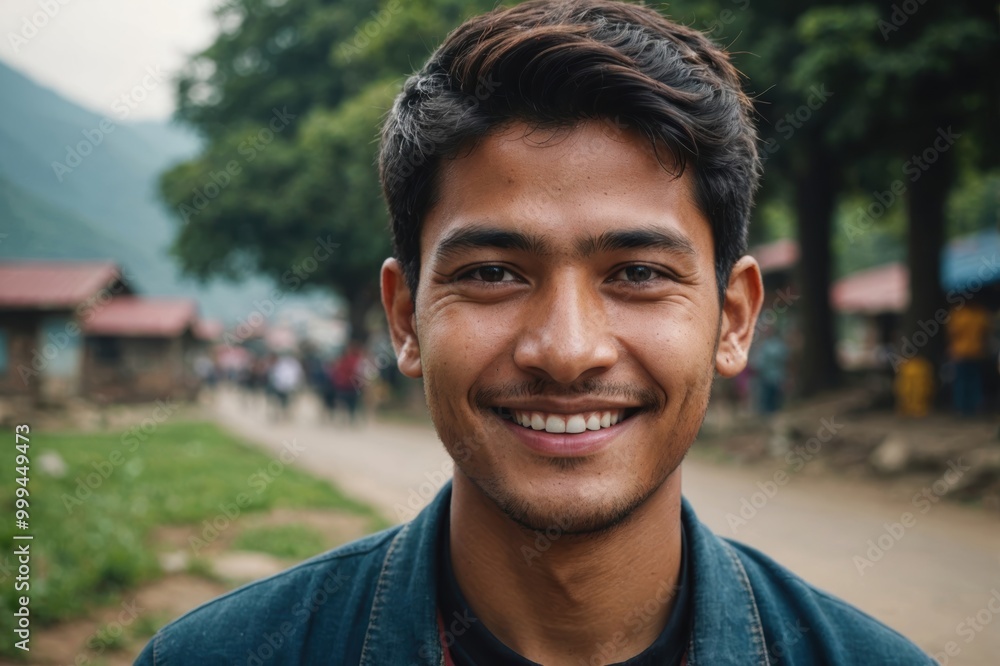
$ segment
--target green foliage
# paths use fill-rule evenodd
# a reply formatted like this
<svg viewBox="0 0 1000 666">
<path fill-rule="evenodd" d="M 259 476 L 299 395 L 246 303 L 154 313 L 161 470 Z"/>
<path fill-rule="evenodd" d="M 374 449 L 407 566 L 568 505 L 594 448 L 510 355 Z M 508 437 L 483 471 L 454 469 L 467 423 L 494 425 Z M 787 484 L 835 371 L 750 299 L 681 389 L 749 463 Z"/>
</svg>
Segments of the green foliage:
<svg viewBox="0 0 1000 666">
<path fill-rule="evenodd" d="M 129 636 L 118 622 L 112 622 L 101 627 L 95 632 L 88 642 L 87 648 L 103 653 L 107 651 L 115 651 L 123 649 L 129 643 Z"/>
<path fill-rule="evenodd" d="M 738 49 L 734 56 L 755 89 L 767 88 L 759 97 L 758 109 L 769 126 L 803 103 L 812 86 L 824 85 L 834 92 L 833 102 L 815 111 L 804 130 L 822 134 L 828 145 L 852 157 L 866 158 L 869 153 L 889 152 L 896 154 L 906 148 L 915 130 L 950 117 L 967 121 L 970 129 L 994 136 L 990 98 L 997 88 L 990 68 L 1000 48 L 995 29 L 995 8 L 978 2 L 923 3 L 898 26 L 890 23 L 892 9 L 862 1 L 781 3 L 776 0 L 758 0 L 748 7 L 727 30 Z"/>
<path fill-rule="evenodd" d="M 32 544 L 30 607 L 36 626 L 83 614 L 92 606 L 113 602 L 126 589 L 157 576 L 160 571 L 149 538 L 154 527 L 167 524 L 196 525 L 216 517 L 243 492 L 251 499 L 242 512 L 264 511 L 273 507 L 319 507 L 339 509 L 372 518 L 372 529 L 384 526 L 370 509 L 345 497 L 331 486 L 292 467 L 281 465 L 265 453 L 248 447 L 209 423 L 164 423 L 142 443 L 126 433 L 37 433 L 31 443 L 32 472 L 29 483 Z M 11 583 L 0 588 L 0 631 L 11 635 L 14 603 L 18 594 Z M 37 458 L 44 451 L 61 455 L 70 471 L 60 479 L 43 473 Z M 13 515 L 13 490 L 6 480 L 2 496 L 8 515 Z M 13 525 L 5 524 L 1 535 L 10 544 Z M 14 650 L 9 640 L 3 650 Z"/>
<path fill-rule="evenodd" d="M 231 126 L 244 124 L 259 125 L 267 122 L 274 106 L 286 106 L 295 113 L 304 114 L 314 106 L 326 107 L 339 105 L 347 93 L 347 77 L 343 71 L 330 66 L 329 57 L 332 46 L 350 39 L 354 29 L 377 4 L 374 0 L 331 1 L 313 0 L 289 0 L 282 2 L 263 0 L 226 0 L 216 11 L 222 32 L 214 44 L 191 60 L 178 85 L 179 117 L 197 128 L 213 142 Z"/>
<path fill-rule="evenodd" d="M 135 619 L 129 628 L 132 636 L 139 639 L 147 639 L 152 636 L 163 626 L 172 619 L 169 615 L 161 612 L 153 612 L 141 615 Z"/>
<path fill-rule="evenodd" d="M 243 530 L 232 545 L 234 549 L 260 552 L 291 560 L 302 560 L 318 554 L 328 549 L 329 545 L 325 536 L 312 528 L 301 524 L 291 523 L 286 525 L 251 527 Z"/>
<path fill-rule="evenodd" d="M 837 231 L 832 235 L 832 247 L 836 260 L 833 278 L 837 279 L 858 271 L 895 261 L 906 262 L 906 229 L 907 221 L 903 205 L 891 207 L 877 223 L 865 228 L 857 226 L 859 210 L 871 203 L 871 198 L 859 195 L 843 197 L 837 209 L 834 227 Z M 855 225 L 856 232 L 850 234 L 841 232 L 850 225 Z"/>
<path fill-rule="evenodd" d="M 217 12 L 226 29 L 214 45 L 194 58 L 179 85 L 179 116 L 202 131 L 209 144 L 202 155 L 163 174 L 160 194 L 180 222 L 173 249 L 185 272 L 203 280 L 214 277 L 235 278 L 259 271 L 271 276 L 284 291 L 313 286 L 337 291 L 350 303 L 352 324 L 358 327 L 365 311 L 378 300 L 378 266 L 391 252 L 388 222 L 374 166 L 379 122 L 391 104 L 402 76 L 418 66 L 448 31 L 468 16 L 492 7 L 492 3 L 468 0 L 357 2 L 230 0 Z M 296 117 L 263 144 L 276 110 Z M 336 251 L 316 263 L 318 245 L 336 245 Z"/>
<path fill-rule="evenodd" d="M 767 243 L 794 236 L 794 216 L 785 199 L 774 197 L 764 200 L 757 208 L 754 221 L 751 227 L 751 245 Z"/>
<path fill-rule="evenodd" d="M 200 557 L 196 556 L 189 559 L 185 571 L 190 575 L 209 580 L 222 582 L 222 578 L 218 574 L 214 568 L 210 559 L 206 557 Z"/>
<path fill-rule="evenodd" d="M 987 173 L 972 172 L 955 190 L 948 201 L 949 237 L 955 237 L 993 228 L 1000 230 L 1000 171 L 995 170 Z"/>
</svg>

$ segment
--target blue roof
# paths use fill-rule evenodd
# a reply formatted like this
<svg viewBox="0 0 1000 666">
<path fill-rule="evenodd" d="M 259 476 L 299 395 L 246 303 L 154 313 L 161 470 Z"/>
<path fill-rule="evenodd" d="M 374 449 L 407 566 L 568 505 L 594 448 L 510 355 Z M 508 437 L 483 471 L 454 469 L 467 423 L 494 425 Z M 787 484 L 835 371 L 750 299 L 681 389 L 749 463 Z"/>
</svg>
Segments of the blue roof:
<svg viewBox="0 0 1000 666">
<path fill-rule="evenodd" d="M 984 285 L 1000 282 L 1000 231 L 989 230 L 956 239 L 948 244 L 942 253 L 941 282 L 944 291 L 965 291 L 969 289 L 977 290 Z"/>
</svg>

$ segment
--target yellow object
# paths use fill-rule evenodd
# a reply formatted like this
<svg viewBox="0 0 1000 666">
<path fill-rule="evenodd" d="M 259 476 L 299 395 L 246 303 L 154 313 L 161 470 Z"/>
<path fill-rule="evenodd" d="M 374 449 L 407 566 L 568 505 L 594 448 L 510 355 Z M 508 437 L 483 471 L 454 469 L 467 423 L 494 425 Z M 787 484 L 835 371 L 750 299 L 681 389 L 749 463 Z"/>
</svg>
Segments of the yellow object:
<svg viewBox="0 0 1000 666">
<path fill-rule="evenodd" d="M 980 360 L 984 358 L 986 353 L 987 336 L 991 324 L 989 314 L 986 309 L 973 303 L 952 309 L 947 326 L 949 342 L 949 354 L 953 360 Z"/>
<path fill-rule="evenodd" d="M 919 356 L 901 362 L 898 369 L 894 384 L 897 408 L 898 412 L 903 416 L 924 417 L 929 413 L 933 397 L 933 366 L 928 360 Z"/>
</svg>

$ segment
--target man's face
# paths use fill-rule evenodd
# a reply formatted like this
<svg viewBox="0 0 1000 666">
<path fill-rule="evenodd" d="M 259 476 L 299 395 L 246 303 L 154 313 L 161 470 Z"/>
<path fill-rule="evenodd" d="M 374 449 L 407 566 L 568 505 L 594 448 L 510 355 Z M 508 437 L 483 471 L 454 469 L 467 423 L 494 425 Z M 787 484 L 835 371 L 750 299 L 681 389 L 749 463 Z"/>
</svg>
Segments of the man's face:
<svg viewBox="0 0 1000 666">
<path fill-rule="evenodd" d="M 720 308 L 715 278 L 713 236 L 707 219 L 694 202 L 691 170 L 675 179 L 657 162 L 646 139 L 593 120 L 569 129 L 532 131 L 517 123 L 487 137 L 470 152 L 442 165 L 435 202 L 422 223 L 420 286 L 408 312 L 398 265 L 389 259 L 383 269 L 383 295 L 403 373 L 422 377 L 433 423 L 459 470 L 509 517 L 534 530 L 558 524 L 568 533 L 600 530 L 616 524 L 652 494 L 678 466 L 697 433 L 706 410 L 715 369 L 731 375 L 743 368 L 743 351 L 734 352 L 730 318 Z M 717 349 L 722 325 L 725 349 Z"/>
</svg>

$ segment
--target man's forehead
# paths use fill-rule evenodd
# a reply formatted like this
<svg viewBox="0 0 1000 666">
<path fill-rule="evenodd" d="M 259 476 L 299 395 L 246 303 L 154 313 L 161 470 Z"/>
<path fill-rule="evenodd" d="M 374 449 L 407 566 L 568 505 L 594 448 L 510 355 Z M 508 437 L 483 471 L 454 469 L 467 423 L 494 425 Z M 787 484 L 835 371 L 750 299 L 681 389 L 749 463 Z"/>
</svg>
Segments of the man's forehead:
<svg viewBox="0 0 1000 666">
<path fill-rule="evenodd" d="M 465 218 L 465 224 L 496 218 L 506 226 L 535 227 L 543 228 L 551 221 L 558 221 L 563 230 L 575 226 L 589 226 L 591 235 L 598 226 L 608 230 L 625 227 L 671 226 L 666 219 L 684 209 L 685 216 L 700 213 L 695 202 L 692 168 L 679 176 L 667 170 L 645 139 L 637 136 L 609 136 L 605 127 L 598 123 L 587 123 L 558 133 L 548 132 L 537 141 L 527 127 L 489 135 L 470 149 L 442 162 L 432 203 L 424 220 L 425 224 Z"/>
<path fill-rule="evenodd" d="M 496 126 L 484 135 L 462 147 L 452 158 L 443 160 L 439 165 L 441 179 L 458 176 L 490 175 L 507 179 L 515 171 L 529 170 L 533 162 L 548 160 L 559 168 L 546 171 L 544 180 L 551 181 L 570 174 L 579 169 L 598 165 L 612 155 L 621 158 L 622 166 L 632 166 L 637 162 L 662 169 L 663 175 L 670 177 L 671 173 L 661 168 L 674 162 L 673 156 L 662 145 L 658 148 L 644 135 L 612 120 L 602 119 L 585 119 L 568 124 L 554 125 L 539 125 L 520 120 L 511 120 Z"/>
</svg>

